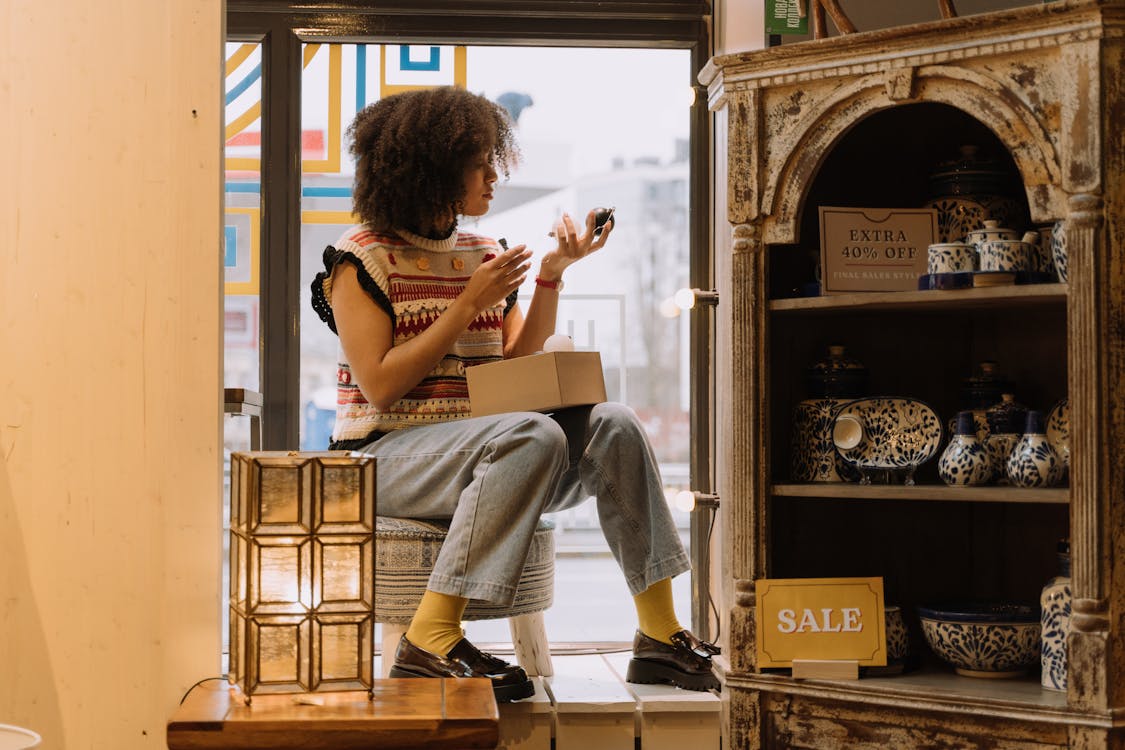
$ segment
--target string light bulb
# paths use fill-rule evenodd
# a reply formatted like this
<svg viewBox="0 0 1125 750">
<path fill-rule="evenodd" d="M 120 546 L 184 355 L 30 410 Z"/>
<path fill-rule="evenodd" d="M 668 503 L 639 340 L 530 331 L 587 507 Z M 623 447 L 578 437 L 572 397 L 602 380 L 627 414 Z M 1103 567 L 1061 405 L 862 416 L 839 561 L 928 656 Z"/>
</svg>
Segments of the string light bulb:
<svg viewBox="0 0 1125 750">
<path fill-rule="evenodd" d="M 703 290 L 695 288 L 681 288 L 675 293 L 673 298 L 676 305 L 682 310 L 689 310 L 695 307 L 696 303 L 714 306 L 718 304 L 718 293 L 713 290 Z"/>
<path fill-rule="evenodd" d="M 691 512 L 698 508 L 704 508 L 713 509 L 718 507 L 719 499 L 717 495 L 685 489 L 676 494 L 674 500 L 674 504 L 677 509 L 686 512 Z"/>
</svg>

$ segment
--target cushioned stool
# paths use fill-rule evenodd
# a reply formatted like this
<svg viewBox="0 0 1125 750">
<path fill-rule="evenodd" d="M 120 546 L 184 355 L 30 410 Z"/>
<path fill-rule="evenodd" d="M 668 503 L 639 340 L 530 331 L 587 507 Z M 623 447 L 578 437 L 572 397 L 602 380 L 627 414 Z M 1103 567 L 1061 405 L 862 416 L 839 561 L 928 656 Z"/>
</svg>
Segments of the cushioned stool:
<svg viewBox="0 0 1125 750">
<path fill-rule="evenodd" d="M 448 530 L 448 522 L 431 520 L 393 518 L 378 516 L 375 537 L 375 620 L 382 625 L 382 676 L 388 676 L 400 636 L 405 633 L 426 588 L 432 568 Z M 553 672 L 542 613 L 553 601 L 555 551 L 553 522 L 541 519 L 535 533 L 513 602 L 510 606 L 502 606 L 471 599 L 464 615 L 465 620 L 508 618 L 517 661 L 529 675 L 551 676 Z"/>
</svg>

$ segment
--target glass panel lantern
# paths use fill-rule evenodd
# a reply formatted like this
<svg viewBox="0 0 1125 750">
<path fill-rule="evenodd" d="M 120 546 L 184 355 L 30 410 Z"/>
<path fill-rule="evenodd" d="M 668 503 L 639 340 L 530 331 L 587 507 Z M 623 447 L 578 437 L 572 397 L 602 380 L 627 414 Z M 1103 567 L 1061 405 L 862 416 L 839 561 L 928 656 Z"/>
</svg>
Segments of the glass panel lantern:
<svg viewBox="0 0 1125 750">
<path fill-rule="evenodd" d="M 256 451 L 231 454 L 230 681 L 240 687 L 247 701 L 254 694 L 373 689 L 375 458 L 343 451 L 323 452 L 276 452 Z"/>
</svg>

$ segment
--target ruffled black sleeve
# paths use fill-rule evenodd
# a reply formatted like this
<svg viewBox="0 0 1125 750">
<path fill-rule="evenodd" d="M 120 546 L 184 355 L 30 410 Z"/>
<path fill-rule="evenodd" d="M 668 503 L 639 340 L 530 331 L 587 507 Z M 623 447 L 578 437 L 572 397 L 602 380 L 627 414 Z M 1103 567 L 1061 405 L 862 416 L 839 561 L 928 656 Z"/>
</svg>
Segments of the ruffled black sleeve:
<svg viewBox="0 0 1125 750">
<path fill-rule="evenodd" d="M 505 318 L 517 303 L 519 291 L 517 289 L 505 298 L 505 306 L 503 314 Z"/>
<path fill-rule="evenodd" d="M 384 292 L 371 277 L 361 260 L 351 252 L 341 251 L 329 244 L 325 249 L 322 256 L 325 270 L 317 274 L 311 284 L 311 305 L 321 319 L 334 333 L 338 333 L 331 306 L 324 292 L 324 283 L 331 275 L 337 264 L 341 262 L 349 262 L 356 268 L 358 280 L 361 286 L 379 307 L 385 311 L 391 319 L 393 328 L 395 316 L 392 304 Z"/>
</svg>

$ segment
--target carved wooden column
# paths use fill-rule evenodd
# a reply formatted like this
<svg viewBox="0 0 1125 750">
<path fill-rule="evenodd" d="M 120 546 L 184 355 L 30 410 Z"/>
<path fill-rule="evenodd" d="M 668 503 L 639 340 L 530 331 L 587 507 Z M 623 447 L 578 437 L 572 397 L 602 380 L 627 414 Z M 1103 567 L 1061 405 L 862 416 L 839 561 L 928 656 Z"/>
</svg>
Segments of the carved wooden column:
<svg viewBox="0 0 1125 750">
<path fill-rule="evenodd" d="M 765 535 L 761 504 L 764 500 L 768 478 L 765 471 L 764 428 L 765 410 L 760 407 L 765 376 L 763 362 L 757 361 L 753 353 L 762 350 L 759 341 L 764 332 L 763 320 L 765 301 L 761 289 L 763 251 L 759 226 L 740 223 L 733 228 L 733 326 L 732 359 L 735 367 L 731 435 L 734 442 L 736 462 L 732 472 L 732 490 L 737 499 L 731 520 L 737 564 L 733 571 L 735 579 L 735 600 L 731 615 L 731 633 L 733 643 L 754 643 L 753 614 L 755 599 L 754 581 L 765 573 L 761 553 Z M 752 650 L 745 649 L 731 654 L 731 668 L 738 673 L 754 671 L 755 655 Z"/>
<path fill-rule="evenodd" d="M 763 327 L 760 323 L 763 307 L 760 227 L 749 222 L 757 215 L 758 183 L 758 101 L 754 91 L 736 90 L 726 96 L 728 185 L 727 219 L 732 226 L 731 289 L 731 394 L 729 435 L 733 444 L 728 502 L 735 598 L 731 612 L 731 638 L 733 643 L 752 643 L 753 582 L 760 571 L 757 544 L 761 536 L 757 526 L 761 516 L 756 505 L 762 493 L 762 473 L 758 468 L 762 461 L 763 436 L 760 403 L 763 375 L 754 361 Z M 753 671 L 753 654 L 740 649 L 729 656 L 733 672 Z"/>
<path fill-rule="evenodd" d="M 1108 531 L 1101 522 L 1106 517 L 1103 444 L 1104 410 L 1099 407 L 1103 390 L 1103 320 L 1098 283 L 1101 250 L 1098 242 L 1102 219 L 1102 199 L 1098 195 L 1081 194 L 1070 197 L 1066 230 L 1069 265 L 1068 320 L 1068 384 L 1071 421 L 1071 461 L 1070 474 L 1073 610 L 1068 664 L 1070 697 L 1076 704 L 1088 709 L 1105 708 L 1107 699 L 1106 651 L 1109 626 L 1106 552 Z"/>
<path fill-rule="evenodd" d="M 755 354 L 764 350 L 765 320 L 768 302 L 765 284 L 765 256 L 759 217 L 760 131 L 760 103 L 757 90 L 736 90 L 726 97 L 728 124 L 728 190 L 727 217 L 732 227 L 731 262 L 731 402 L 729 406 L 732 465 L 730 469 L 730 497 L 725 505 L 730 514 L 732 575 L 734 579 L 734 598 L 730 613 L 730 643 L 754 644 L 754 581 L 765 573 L 761 555 L 765 538 L 763 505 L 769 476 L 765 447 L 765 399 L 766 365 Z M 729 725 L 731 747 L 758 748 L 761 740 L 759 732 L 760 696 L 756 691 L 736 691 L 731 695 L 730 715 L 740 717 Z M 756 658 L 752 648 L 732 648 L 729 659 L 732 674 L 754 672 Z"/>
</svg>

